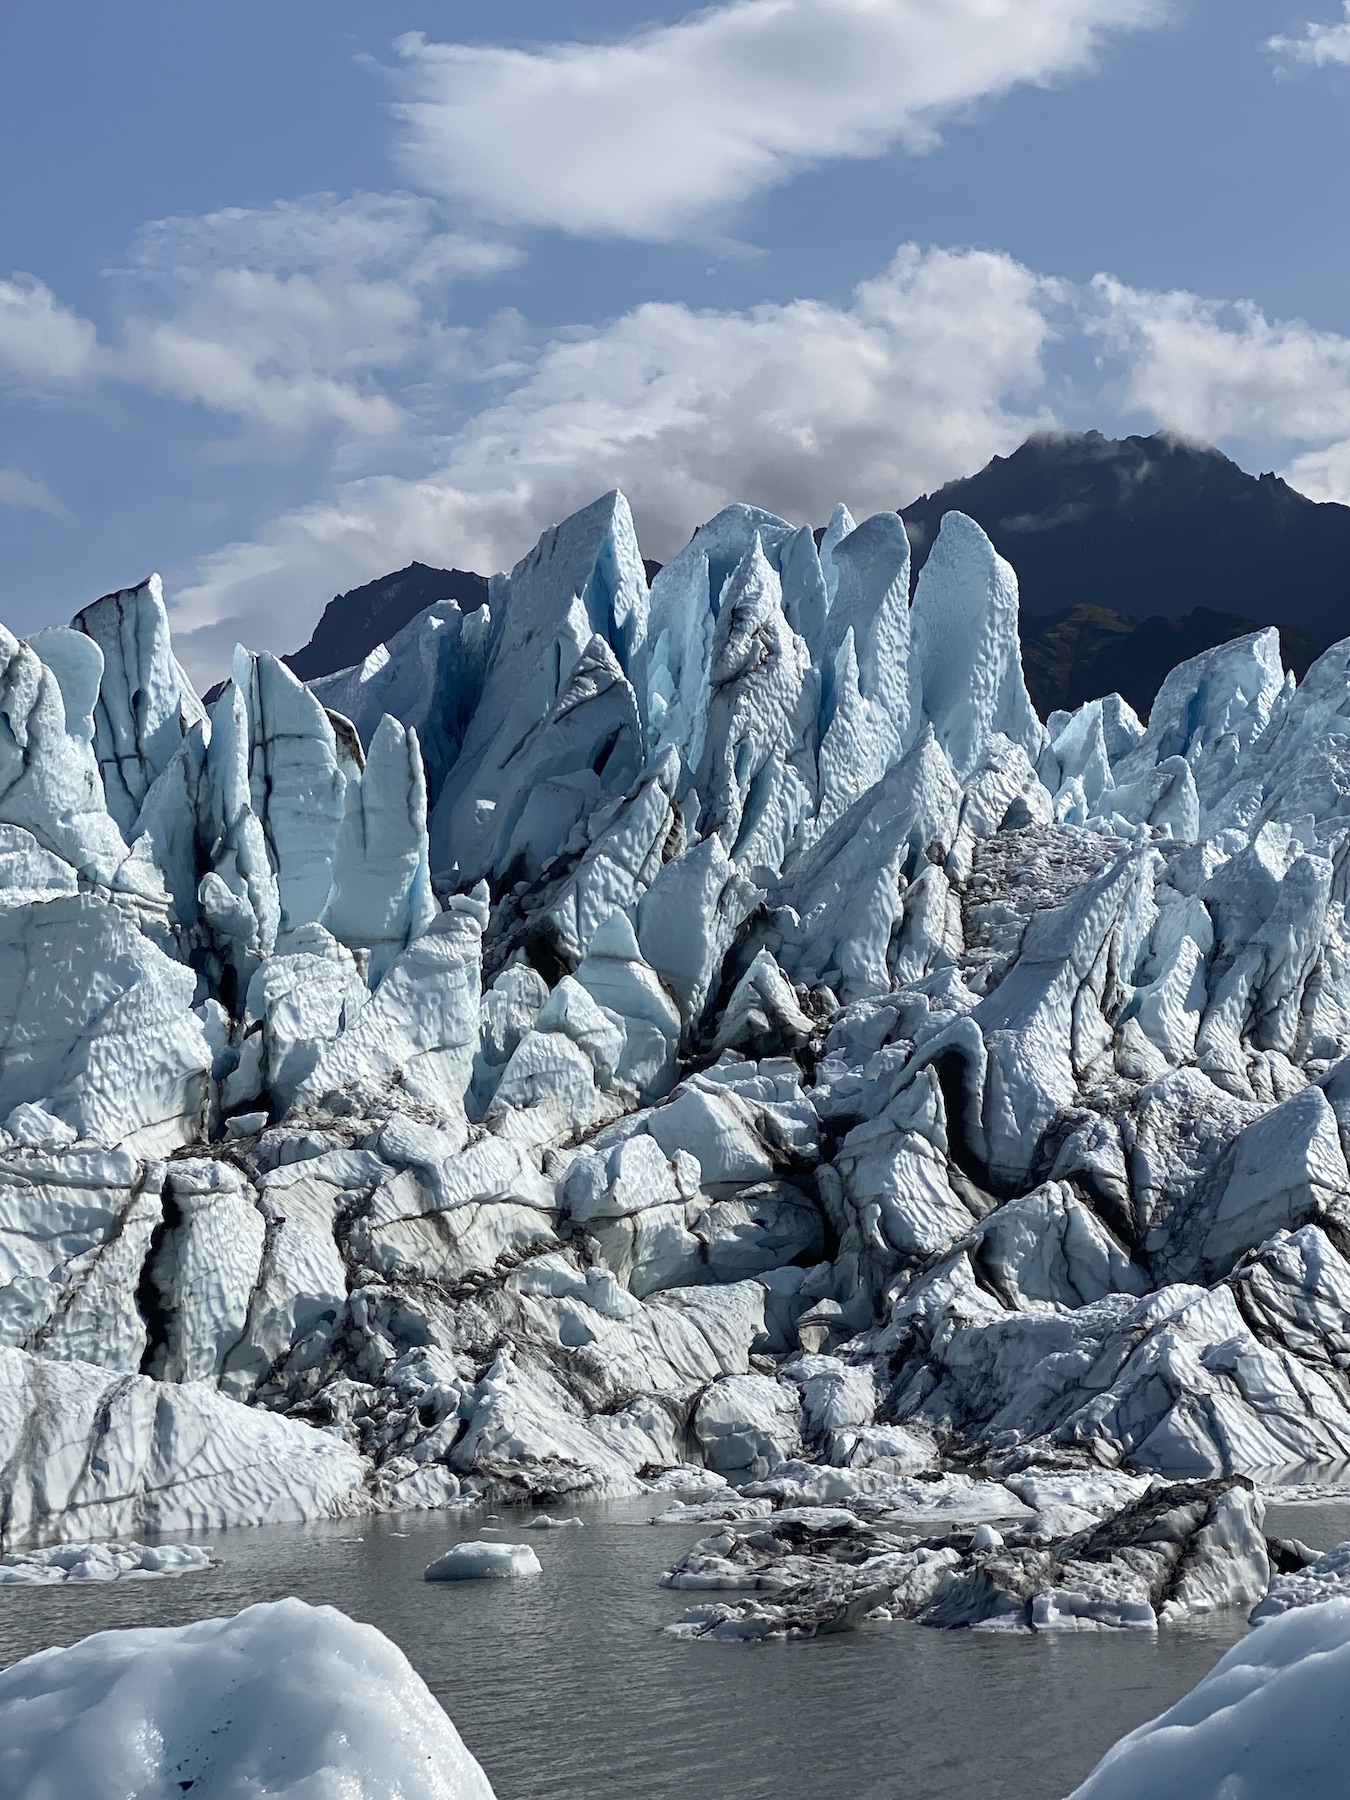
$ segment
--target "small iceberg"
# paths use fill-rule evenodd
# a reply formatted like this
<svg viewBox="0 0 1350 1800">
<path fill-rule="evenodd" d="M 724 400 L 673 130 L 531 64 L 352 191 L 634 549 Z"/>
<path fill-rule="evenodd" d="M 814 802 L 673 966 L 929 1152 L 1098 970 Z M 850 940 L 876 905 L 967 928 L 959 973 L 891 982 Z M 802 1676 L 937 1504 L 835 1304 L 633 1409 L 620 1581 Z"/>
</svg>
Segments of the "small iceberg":
<svg viewBox="0 0 1350 1800">
<path fill-rule="evenodd" d="M 183 1544 L 148 1546 L 133 1542 L 97 1542 L 12 1552 L 0 1558 L 0 1585 L 47 1585 L 69 1582 L 107 1582 L 120 1579 L 148 1579 L 180 1575 L 205 1569 L 213 1565 L 212 1547 Z"/>
<path fill-rule="evenodd" d="M 542 1573 L 541 1566 L 533 1549 L 526 1544 L 473 1541 L 459 1544 L 429 1564 L 423 1574 L 426 1581 L 449 1581 L 530 1576 Z"/>
</svg>

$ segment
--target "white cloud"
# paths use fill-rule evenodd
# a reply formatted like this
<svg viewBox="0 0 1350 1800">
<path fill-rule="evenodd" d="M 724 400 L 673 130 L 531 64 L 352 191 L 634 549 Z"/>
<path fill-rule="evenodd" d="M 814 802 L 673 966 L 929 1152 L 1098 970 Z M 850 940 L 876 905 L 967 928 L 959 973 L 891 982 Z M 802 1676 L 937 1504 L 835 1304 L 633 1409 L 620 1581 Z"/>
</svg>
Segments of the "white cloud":
<svg viewBox="0 0 1350 1800">
<path fill-rule="evenodd" d="M 1309 22 L 1300 36 L 1277 35 L 1267 40 L 1265 48 L 1280 59 L 1320 68 L 1329 65 L 1350 65 L 1350 0 L 1345 1 L 1346 22 L 1338 24 Z"/>
<path fill-rule="evenodd" d="M 219 675 L 235 637 L 276 650 L 296 647 L 327 597 L 414 559 L 488 570 L 512 564 L 546 526 L 615 484 L 630 495 L 646 554 L 669 558 L 699 522 L 736 497 L 802 521 L 822 522 L 837 497 L 859 512 L 899 505 L 1014 448 L 1030 430 L 1063 420 L 1058 395 L 1076 418 L 1103 425 L 1123 416 L 1210 442 L 1257 447 L 1264 466 L 1283 459 L 1290 481 L 1314 497 L 1350 501 L 1350 339 L 1297 321 L 1269 321 L 1256 306 L 1132 288 L 1107 275 L 1083 289 L 1037 275 L 1002 253 L 906 248 L 843 307 L 805 300 L 732 313 L 665 304 L 640 305 L 599 330 L 569 332 L 542 346 L 513 385 L 468 422 L 422 479 L 383 477 L 350 482 L 201 561 L 173 606 L 181 653 L 203 680 Z M 1055 356 L 1087 346 L 1096 349 L 1101 372 L 1096 392 L 1059 383 Z"/>
<path fill-rule="evenodd" d="M 292 435 L 330 425 L 359 436 L 385 436 L 397 429 L 403 412 L 387 377 L 434 358 L 448 337 L 442 316 L 447 291 L 454 280 L 489 275 L 509 265 L 518 253 L 506 246 L 443 229 L 434 202 L 412 195 L 358 194 L 348 199 L 319 195 L 258 209 L 228 209 L 214 214 L 157 221 L 138 233 L 129 269 L 134 297 L 116 372 L 167 395 Z"/>
<path fill-rule="evenodd" d="M 70 517 L 69 510 L 45 484 L 30 477 L 19 468 L 0 468 L 0 504 L 15 510 L 30 510 L 43 512 L 55 517 Z"/>
<path fill-rule="evenodd" d="M 881 276 L 860 286 L 847 307 L 802 301 L 739 312 L 696 311 L 671 303 L 639 306 L 605 328 L 546 345 L 523 380 L 465 427 L 438 468 L 419 481 L 385 478 L 349 483 L 333 499 L 278 518 L 251 542 L 234 544 L 206 560 L 173 607 L 179 652 L 200 677 L 215 679 L 236 636 L 273 650 L 295 648 L 328 595 L 415 559 L 485 569 L 511 565 L 545 526 L 616 484 L 629 494 L 648 555 L 673 555 L 697 523 L 733 498 L 747 499 L 799 520 L 823 522 L 837 497 L 864 511 L 894 506 L 1009 449 L 1050 416 L 1037 404 L 1050 311 L 1062 293 L 1003 254 L 905 249 Z"/>
<path fill-rule="evenodd" d="M 101 343 L 95 325 L 61 305 L 46 284 L 26 275 L 0 281 L 0 380 L 38 390 L 105 379 L 137 386 L 292 437 L 329 426 L 353 438 L 386 437 L 402 424 L 407 410 L 399 390 L 453 366 L 466 334 L 446 322 L 454 282 L 497 274 L 520 255 L 510 245 L 444 228 L 436 201 L 408 194 L 358 194 L 348 199 L 322 194 L 266 207 L 156 220 L 138 233 L 126 268 L 114 271 L 121 293 L 120 322 L 106 328 Z"/>
<path fill-rule="evenodd" d="M 0 279 L 0 377 L 7 375 L 23 385 L 40 388 L 81 382 L 92 370 L 98 350 L 94 325 L 59 304 L 47 285 L 30 276 L 17 274 L 8 280 Z"/>
<path fill-rule="evenodd" d="M 734 0 L 608 45 L 558 43 L 531 50 L 432 43 L 415 33 L 398 41 L 406 66 L 404 162 L 419 185 L 467 203 L 483 218 L 584 234 L 669 239 L 814 163 L 877 155 L 896 142 L 917 150 L 932 144 L 937 124 L 1020 83 L 1043 83 L 1087 67 L 1108 30 L 1156 25 L 1169 11 L 1168 0 Z"/>
<path fill-rule="evenodd" d="M 1190 293 L 1134 290 L 1105 275 L 1093 282 L 1103 315 L 1088 325 L 1104 338 L 1127 368 L 1123 389 L 1125 403 L 1161 424 L 1197 438 L 1322 444 L 1350 433 L 1350 338 L 1314 328 L 1301 321 L 1271 321 L 1251 302 L 1228 303 L 1202 299 Z"/>
</svg>

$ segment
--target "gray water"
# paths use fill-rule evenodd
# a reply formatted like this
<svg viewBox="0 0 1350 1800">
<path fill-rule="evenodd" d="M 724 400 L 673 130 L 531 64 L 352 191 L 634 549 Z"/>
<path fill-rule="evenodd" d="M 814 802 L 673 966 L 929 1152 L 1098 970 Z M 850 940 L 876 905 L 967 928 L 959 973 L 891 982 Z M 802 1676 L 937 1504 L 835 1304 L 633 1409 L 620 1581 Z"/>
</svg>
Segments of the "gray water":
<svg viewBox="0 0 1350 1800">
<path fill-rule="evenodd" d="M 691 1600 L 658 1587 L 660 1572 L 707 1528 L 650 1528 L 651 1500 L 576 1508 L 585 1529 L 521 1532 L 524 1515 L 502 1514 L 499 1535 L 532 1543 L 544 1568 L 542 1579 L 428 1585 L 421 1572 L 434 1555 L 483 1529 L 429 1514 L 238 1531 L 213 1538 L 222 1566 L 177 1579 L 90 1587 L 0 1588 L 0 1664 L 107 1627 L 183 1623 L 292 1593 L 375 1624 L 402 1647 L 485 1767 L 501 1800 L 814 1800 L 970 1800 L 1061 1800 L 1115 1739 L 1179 1699 L 1246 1630 L 1240 1614 L 1150 1633 L 1033 1636 L 935 1631 L 896 1623 L 794 1645 L 683 1644 L 660 1631 Z M 1350 1535 L 1350 1509 L 1283 1508 L 1266 1528 L 1323 1546 Z"/>
</svg>

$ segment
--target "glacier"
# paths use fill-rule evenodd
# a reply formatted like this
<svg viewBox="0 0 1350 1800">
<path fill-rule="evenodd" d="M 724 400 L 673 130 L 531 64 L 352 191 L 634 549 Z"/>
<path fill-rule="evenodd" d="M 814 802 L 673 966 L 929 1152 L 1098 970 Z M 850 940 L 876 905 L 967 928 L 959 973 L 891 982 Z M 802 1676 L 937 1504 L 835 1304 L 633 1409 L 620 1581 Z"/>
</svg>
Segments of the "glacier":
<svg viewBox="0 0 1350 1800">
<path fill-rule="evenodd" d="M 703 1572 L 800 1587 L 799 1624 L 842 1591 L 792 1520 L 804 1508 L 843 1509 L 839 1529 L 897 1571 L 885 1608 L 958 1614 L 1130 1625 L 1259 1597 L 1270 1575 L 1250 1483 L 1350 1461 L 1350 639 L 1293 682 L 1270 629 L 1208 651 L 1170 673 L 1146 722 L 1115 696 L 1039 720 L 1022 679 L 1015 574 L 972 520 L 949 513 L 913 591 L 903 522 L 836 511 L 822 536 L 744 504 L 726 507 L 648 584 L 627 502 L 614 492 L 549 530 L 471 614 L 441 600 L 353 668 L 303 684 L 277 658 L 241 649 L 210 708 L 176 661 L 159 579 L 114 593 L 26 643 L 0 636 L 0 1551 L 366 1510 L 700 1489 L 722 1531 Z M 1173 1521 L 1145 1573 L 1124 1552 L 1160 1509 Z M 763 1511 L 718 1513 L 724 1483 L 751 1484 Z M 915 1522 L 906 1480 L 952 1506 Z"/>
</svg>

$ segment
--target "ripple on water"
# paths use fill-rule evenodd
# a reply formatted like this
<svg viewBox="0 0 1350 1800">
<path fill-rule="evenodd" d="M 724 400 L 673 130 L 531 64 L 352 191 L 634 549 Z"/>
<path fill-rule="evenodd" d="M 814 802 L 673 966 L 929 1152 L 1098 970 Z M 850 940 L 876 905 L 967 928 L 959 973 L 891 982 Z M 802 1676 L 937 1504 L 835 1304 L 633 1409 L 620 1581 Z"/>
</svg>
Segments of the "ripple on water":
<svg viewBox="0 0 1350 1800">
<path fill-rule="evenodd" d="M 1166 1708 L 1199 1679 L 1246 1627 L 1231 1614 L 1161 1632 L 1019 1637 L 882 1625 L 798 1645 L 681 1644 L 660 1632 L 688 1600 L 658 1587 L 658 1576 L 705 1528 L 650 1528 L 651 1500 L 582 1507 L 584 1529 L 527 1534 L 543 1566 L 543 1579 L 440 1585 L 421 1579 L 426 1562 L 477 1530 L 432 1513 L 353 1521 L 208 1534 L 223 1564 L 185 1582 L 0 1590 L 0 1664 L 105 1627 L 183 1623 L 292 1593 L 376 1624 L 404 1649 L 484 1765 L 503 1800 L 790 1800 L 827 1793 L 835 1800 L 966 1800 L 981 1793 L 1009 1800 L 1061 1800 L 1120 1734 Z M 501 1537 L 515 1536 L 515 1520 L 503 1513 Z"/>
</svg>

